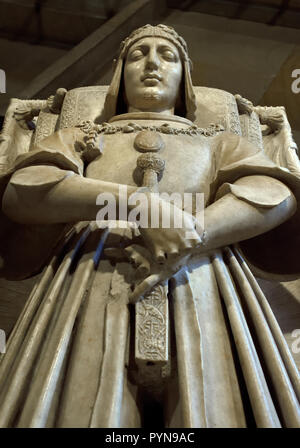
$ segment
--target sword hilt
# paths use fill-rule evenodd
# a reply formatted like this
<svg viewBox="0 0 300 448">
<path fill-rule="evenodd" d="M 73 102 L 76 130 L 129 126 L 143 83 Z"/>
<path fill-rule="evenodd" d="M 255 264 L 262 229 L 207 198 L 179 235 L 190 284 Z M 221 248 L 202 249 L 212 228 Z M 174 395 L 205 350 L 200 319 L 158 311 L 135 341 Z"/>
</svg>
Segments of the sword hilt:
<svg viewBox="0 0 300 448">
<path fill-rule="evenodd" d="M 143 186 L 148 187 L 150 191 L 155 192 L 158 190 L 158 178 L 162 173 L 165 167 L 165 161 L 158 156 L 157 154 L 148 152 L 138 157 L 137 162 L 137 167 L 143 171 Z"/>
</svg>

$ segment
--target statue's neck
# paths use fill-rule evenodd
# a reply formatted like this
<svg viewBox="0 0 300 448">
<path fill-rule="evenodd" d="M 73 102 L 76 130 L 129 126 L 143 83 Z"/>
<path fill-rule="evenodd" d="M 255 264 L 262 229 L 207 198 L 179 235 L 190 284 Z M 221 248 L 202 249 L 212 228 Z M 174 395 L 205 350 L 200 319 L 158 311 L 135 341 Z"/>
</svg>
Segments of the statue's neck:
<svg viewBox="0 0 300 448">
<path fill-rule="evenodd" d="M 169 109 L 155 110 L 155 113 L 160 113 L 166 115 L 174 115 L 174 107 L 173 107 Z M 128 113 L 133 113 L 138 112 L 142 113 L 144 112 L 148 112 L 150 111 L 141 110 L 136 108 L 132 106 L 129 106 L 128 109 Z"/>
<path fill-rule="evenodd" d="M 109 123 L 120 121 L 128 120 L 133 121 L 141 120 L 160 121 L 178 123 L 188 126 L 192 126 L 193 124 L 191 121 L 183 117 L 175 115 L 163 113 L 155 112 L 144 112 L 137 111 L 133 112 L 130 112 L 112 117 L 109 121 Z"/>
</svg>

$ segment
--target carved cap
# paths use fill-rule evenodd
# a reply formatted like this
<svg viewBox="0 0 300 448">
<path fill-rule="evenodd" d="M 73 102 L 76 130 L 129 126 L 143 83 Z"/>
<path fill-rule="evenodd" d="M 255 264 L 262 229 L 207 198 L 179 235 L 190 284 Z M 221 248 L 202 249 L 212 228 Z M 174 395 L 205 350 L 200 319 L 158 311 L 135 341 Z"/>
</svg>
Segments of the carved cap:
<svg viewBox="0 0 300 448">
<path fill-rule="evenodd" d="M 192 63 L 190 59 L 189 60 L 187 45 L 185 41 L 172 27 L 162 24 L 154 26 L 148 24 L 133 31 L 121 44 L 118 58 L 125 59 L 129 48 L 137 41 L 145 37 L 159 37 L 164 38 L 172 42 L 177 48 L 180 54 L 182 60 L 188 62 L 190 66 L 190 71 L 192 68 Z"/>
</svg>

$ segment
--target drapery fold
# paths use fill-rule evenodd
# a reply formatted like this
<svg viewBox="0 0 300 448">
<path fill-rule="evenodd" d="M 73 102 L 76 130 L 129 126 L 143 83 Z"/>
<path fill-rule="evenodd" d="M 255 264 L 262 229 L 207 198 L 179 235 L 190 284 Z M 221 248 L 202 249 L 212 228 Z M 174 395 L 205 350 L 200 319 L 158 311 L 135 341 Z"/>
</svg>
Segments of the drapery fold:
<svg viewBox="0 0 300 448">
<path fill-rule="evenodd" d="M 143 410 L 138 398 L 140 385 L 136 381 L 136 367 L 132 361 L 132 333 L 128 297 L 134 273 L 134 268 L 125 261 L 114 264 L 100 256 L 104 246 L 109 246 L 109 233 L 87 224 L 81 230 L 74 230 L 63 241 L 35 287 L 9 339 L 6 354 L 2 356 L 0 366 L 1 393 L 0 426 L 5 427 L 132 427 L 144 425 Z M 179 409 L 178 417 L 172 421 L 171 409 L 166 410 L 166 420 L 170 426 L 193 427 L 244 427 L 250 424 L 249 411 L 258 427 L 300 427 L 299 395 L 299 374 L 284 338 L 265 297 L 238 250 L 234 247 L 221 249 L 212 254 L 193 257 L 188 265 L 169 281 L 169 298 L 172 302 L 171 324 L 176 337 L 170 341 L 176 354 L 177 368 L 175 374 L 178 378 L 173 387 L 178 387 Z M 172 387 L 166 389 L 165 394 L 174 394 Z"/>
</svg>

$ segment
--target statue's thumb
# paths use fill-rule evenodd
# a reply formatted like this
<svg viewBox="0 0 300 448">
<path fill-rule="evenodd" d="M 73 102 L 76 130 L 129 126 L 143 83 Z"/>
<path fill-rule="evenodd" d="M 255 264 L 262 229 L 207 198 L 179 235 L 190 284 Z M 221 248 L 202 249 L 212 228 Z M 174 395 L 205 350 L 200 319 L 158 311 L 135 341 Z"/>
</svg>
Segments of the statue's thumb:
<svg viewBox="0 0 300 448">
<path fill-rule="evenodd" d="M 160 282 L 165 279 L 165 274 L 166 274 L 163 270 L 161 273 L 157 274 L 152 274 L 137 285 L 132 293 L 129 297 L 129 302 L 132 303 L 137 303 L 138 301 L 143 299 L 150 291 L 154 286 Z"/>
</svg>

